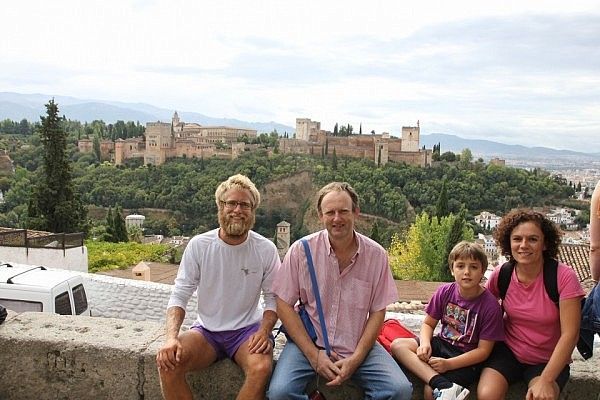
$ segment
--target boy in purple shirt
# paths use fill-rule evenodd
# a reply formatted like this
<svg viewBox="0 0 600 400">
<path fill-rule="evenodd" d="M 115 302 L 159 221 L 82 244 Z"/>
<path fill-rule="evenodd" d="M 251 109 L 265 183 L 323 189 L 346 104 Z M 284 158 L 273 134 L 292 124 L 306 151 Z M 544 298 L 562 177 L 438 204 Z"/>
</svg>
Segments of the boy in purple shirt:
<svg viewBox="0 0 600 400">
<path fill-rule="evenodd" d="M 424 393 L 425 399 L 461 400 L 466 398 L 470 391 L 466 388 L 477 379 L 481 370 L 481 364 L 490 354 L 496 341 L 504 341 L 504 334 L 501 308 L 495 297 L 479 284 L 487 267 L 487 258 L 480 245 L 464 241 L 457 244 L 450 253 L 448 260 L 455 282 L 442 285 L 433 295 L 426 309 L 427 314 L 421 328 L 419 339 L 406 338 L 396 339 L 392 344 L 392 354 L 398 361 L 426 383 Z M 439 320 L 441 323 L 441 331 L 434 337 L 433 332 Z"/>
</svg>

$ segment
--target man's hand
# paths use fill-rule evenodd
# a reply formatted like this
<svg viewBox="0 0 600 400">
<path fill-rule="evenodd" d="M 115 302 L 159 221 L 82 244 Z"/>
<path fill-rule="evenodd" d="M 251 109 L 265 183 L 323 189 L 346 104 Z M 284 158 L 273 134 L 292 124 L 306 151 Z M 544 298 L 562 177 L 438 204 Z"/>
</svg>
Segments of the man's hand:
<svg viewBox="0 0 600 400">
<path fill-rule="evenodd" d="M 252 355 L 252 353 L 268 354 L 272 351 L 272 341 L 269 335 L 269 332 L 262 329 L 260 329 L 256 332 L 250 336 L 249 347 L 249 351 Z"/>
<path fill-rule="evenodd" d="M 334 379 L 327 383 L 327 386 L 338 386 L 340 385 L 351 377 L 361 364 L 360 360 L 353 356 L 347 357 L 349 358 L 340 359 L 335 362 L 335 366 L 339 369 L 339 373 L 337 375 Z"/>
<path fill-rule="evenodd" d="M 181 344 L 178 338 L 173 338 L 167 340 L 157 353 L 156 359 L 159 370 L 174 370 L 177 365 L 181 360 L 182 348 Z"/>
<path fill-rule="evenodd" d="M 324 350 L 317 349 L 317 351 L 314 356 L 309 358 L 309 362 L 314 370 L 321 376 L 322 376 L 329 381 L 336 379 L 340 372 L 341 372 L 332 359 L 329 358 Z"/>
</svg>

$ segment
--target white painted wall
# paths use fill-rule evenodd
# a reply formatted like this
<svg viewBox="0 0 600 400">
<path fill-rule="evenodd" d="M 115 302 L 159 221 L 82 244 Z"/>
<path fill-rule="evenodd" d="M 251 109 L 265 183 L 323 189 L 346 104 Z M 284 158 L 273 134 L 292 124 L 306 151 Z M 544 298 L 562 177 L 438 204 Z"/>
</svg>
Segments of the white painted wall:
<svg viewBox="0 0 600 400">
<path fill-rule="evenodd" d="M 166 308 L 171 291 L 172 285 L 113 277 L 102 275 L 85 273 L 81 274 L 84 278 L 87 294 L 92 316 L 123 319 L 139 321 L 152 321 L 165 324 Z M 190 327 L 197 316 L 197 301 L 195 293 L 188 303 L 183 326 Z"/>
<path fill-rule="evenodd" d="M 0 246 L 0 262 L 27 264 L 38 266 L 42 265 L 47 267 L 63 269 L 81 272 L 88 272 L 88 254 L 86 246 L 65 249 L 43 248 L 33 248 Z"/>
</svg>

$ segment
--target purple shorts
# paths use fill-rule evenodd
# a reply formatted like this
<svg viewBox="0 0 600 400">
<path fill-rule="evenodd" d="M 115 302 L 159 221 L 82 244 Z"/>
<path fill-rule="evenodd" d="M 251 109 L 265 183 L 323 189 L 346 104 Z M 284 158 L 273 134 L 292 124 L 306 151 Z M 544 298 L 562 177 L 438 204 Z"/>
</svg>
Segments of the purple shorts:
<svg viewBox="0 0 600 400">
<path fill-rule="evenodd" d="M 250 336 L 257 332 L 260 326 L 259 322 L 237 330 L 221 331 L 209 331 L 199 324 L 195 324 L 189 329 L 201 333 L 204 337 L 215 350 L 217 354 L 217 361 L 227 357 L 233 359 L 235 354 L 241 345 L 248 340 Z"/>
</svg>

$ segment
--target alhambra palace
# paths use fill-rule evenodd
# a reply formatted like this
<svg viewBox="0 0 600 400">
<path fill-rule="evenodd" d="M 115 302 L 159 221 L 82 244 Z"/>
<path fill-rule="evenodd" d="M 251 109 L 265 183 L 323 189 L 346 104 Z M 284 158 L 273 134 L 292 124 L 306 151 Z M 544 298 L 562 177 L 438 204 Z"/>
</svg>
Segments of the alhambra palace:
<svg viewBox="0 0 600 400">
<path fill-rule="evenodd" d="M 245 144 L 241 139 L 245 137 L 252 139 L 257 137 L 257 130 L 222 126 L 205 126 L 195 123 L 181 122 L 176 111 L 170 124 L 158 121 L 146 123 L 145 137 L 122 139 L 116 141 L 104 140 L 100 141 L 100 152 L 102 161 L 110 161 L 120 166 L 128 159 L 143 159 L 144 165 L 161 165 L 168 159 L 177 157 L 194 158 L 207 158 L 214 157 L 232 159 L 237 157 L 244 152 L 256 150 L 258 145 Z M 422 166 L 432 165 L 432 149 L 419 148 L 420 126 L 402 127 L 401 138 L 395 137 L 386 132 L 382 134 L 354 135 L 344 137 L 332 136 L 332 132 L 321 129 L 319 122 L 304 118 L 296 118 L 296 138 L 279 138 L 279 152 L 285 154 L 309 154 L 320 155 L 325 153 L 332 154 L 335 148 L 336 155 L 373 160 L 378 165 L 384 165 L 389 161 L 405 163 L 409 165 Z M 93 153 L 93 141 L 89 139 L 81 139 L 78 143 L 79 152 L 86 153 Z"/>
</svg>

